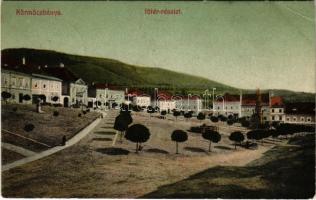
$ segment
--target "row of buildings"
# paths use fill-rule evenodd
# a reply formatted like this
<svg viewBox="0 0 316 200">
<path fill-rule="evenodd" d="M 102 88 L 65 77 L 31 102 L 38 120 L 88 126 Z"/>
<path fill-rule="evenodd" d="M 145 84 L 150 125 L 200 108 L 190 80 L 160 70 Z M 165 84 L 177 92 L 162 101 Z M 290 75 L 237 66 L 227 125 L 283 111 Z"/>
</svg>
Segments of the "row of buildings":
<svg viewBox="0 0 316 200">
<path fill-rule="evenodd" d="M 315 102 L 308 102 L 286 103 L 284 102 L 282 97 L 278 96 L 274 96 L 270 93 L 265 93 L 263 94 L 246 94 L 234 95 L 226 94 L 222 96 L 218 96 L 214 102 L 214 113 L 219 114 L 226 116 L 232 115 L 238 117 L 244 117 L 249 119 L 258 111 L 262 122 L 277 122 L 290 123 L 311 124 L 315 124 Z"/>
<path fill-rule="evenodd" d="M 97 107 L 103 109 L 118 108 L 122 103 L 136 105 L 145 108 L 149 106 L 158 107 L 160 111 L 165 110 L 170 113 L 173 110 L 193 111 L 195 113 L 202 112 L 210 112 L 214 115 L 219 115 L 250 118 L 260 108 L 260 115 L 262 121 L 275 121 L 291 123 L 315 123 L 315 103 L 305 103 L 285 104 L 280 96 L 273 96 L 269 93 L 259 94 L 247 94 L 233 95 L 227 94 L 215 97 L 211 109 L 206 109 L 206 103 L 203 108 L 203 103 L 201 96 L 191 95 L 173 95 L 165 91 L 154 90 L 153 94 L 146 94 L 136 89 L 121 88 L 117 86 L 104 83 L 94 83 L 88 84 L 82 79 L 77 77 L 66 68 L 62 63 L 58 66 L 50 66 L 36 67 L 27 65 L 23 57 L 21 66 L 9 66 L 5 64 L 2 66 L 1 77 L 1 89 L 11 94 L 11 98 L 7 101 L 15 103 L 35 103 L 40 98 L 43 102 L 62 105 L 66 107 L 85 105 L 88 107 Z M 24 100 L 24 95 L 29 95 L 32 100 L 28 101 Z M 258 103 L 261 105 L 258 109 Z"/>
</svg>

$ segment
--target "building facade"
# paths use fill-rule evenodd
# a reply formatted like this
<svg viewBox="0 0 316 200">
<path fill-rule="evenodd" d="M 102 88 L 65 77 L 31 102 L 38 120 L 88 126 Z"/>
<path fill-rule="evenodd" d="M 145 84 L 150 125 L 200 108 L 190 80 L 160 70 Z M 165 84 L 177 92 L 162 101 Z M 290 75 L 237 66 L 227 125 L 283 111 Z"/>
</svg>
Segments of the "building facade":
<svg viewBox="0 0 316 200">
<path fill-rule="evenodd" d="M 32 85 L 31 83 L 32 97 L 33 103 L 37 103 L 35 102 L 40 98 L 43 102 L 55 104 L 62 104 L 61 98 L 62 94 L 62 80 L 58 78 L 50 76 L 43 75 L 37 74 L 32 74 Z M 58 97 L 57 101 L 53 101 L 54 97 Z"/>
<path fill-rule="evenodd" d="M 28 95 L 31 99 L 32 97 L 31 82 L 32 79 L 30 75 L 24 73 L 12 71 L 10 70 L 1 70 L 1 92 L 5 91 L 11 94 L 11 98 L 7 99 L 7 102 L 16 103 L 30 104 L 33 102 L 30 100 L 25 100 L 25 95 Z"/>
<path fill-rule="evenodd" d="M 315 103 L 313 102 L 300 102 L 298 103 L 289 103 L 285 104 L 285 112 L 284 121 L 285 123 L 302 124 L 311 125 L 315 125 Z"/>
</svg>

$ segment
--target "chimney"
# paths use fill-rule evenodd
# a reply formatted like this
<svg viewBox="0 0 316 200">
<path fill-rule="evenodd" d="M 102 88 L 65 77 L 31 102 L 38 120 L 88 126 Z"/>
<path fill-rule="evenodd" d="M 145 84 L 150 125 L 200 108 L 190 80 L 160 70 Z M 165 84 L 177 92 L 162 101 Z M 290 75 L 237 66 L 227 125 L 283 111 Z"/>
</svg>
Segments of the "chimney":
<svg viewBox="0 0 316 200">
<path fill-rule="evenodd" d="M 24 56 L 22 59 L 22 65 L 25 65 L 26 64 L 26 60 Z"/>
</svg>

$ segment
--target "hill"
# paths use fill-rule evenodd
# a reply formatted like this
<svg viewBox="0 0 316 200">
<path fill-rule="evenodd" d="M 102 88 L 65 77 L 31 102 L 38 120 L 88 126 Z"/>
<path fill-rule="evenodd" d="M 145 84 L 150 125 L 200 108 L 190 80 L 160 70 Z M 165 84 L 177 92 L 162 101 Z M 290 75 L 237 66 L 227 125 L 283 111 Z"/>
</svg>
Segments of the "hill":
<svg viewBox="0 0 316 200">
<path fill-rule="evenodd" d="M 2 50 L 1 59 L 2 57 L 2 68 L 21 66 L 23 57 L 26 57 L 26 66 L 30 69 L 38 69 L 38 66 L 44 67 L 46 64 L 48 68 L 53 67 L 59 67 L 62 62 L 65 68 L 69 69 L 72 73 L 81 78 L 88 83 L 97 82 L 113 84 L 121 86 L 122 88 L 129 87 L 136 87 L 144 90 L 151 91 L 155 88 L 157 88 L 169 91 L 175 94 L 202 94 L 205 89 L 213 90 L 211 89 L 215 87 L 218 94 L 222 94 L 226 92 L 234 94 L 239 94 L 240 89 L 213 81 L 205 78 L 172 71 L 159 68 L 144 67 L 127 64 L 123 62 L 106 58 L 101 58 L 68 54 L 50 50 L 45 50 L 22 48 L 15 49 L 6 49 Z M 315 102 L 315 94 L 310 93 L 287 91 L 289 90 L 272 90 L 275 95 L 279 95 L 284 97 L 285 101 L 291 102 L 300 101 Z M 243 93 L 255 93 L 255 90 L 243 90 Z"/>
<path fill-rule="evenodd" d="M 21 48 L 19 49 L 8 49 L 2 50 L 2 62 L 10 66 L 20 66 L 22 63 L 22 57 L 26 57 L 26 65 L 33 67 L 43 66 L 54 67 L 59 66 L 61 62 L 67 68 L 77 76 L 89 83 L 96 82 L 105 82 L 122 86 L 127 87 L 153 88 L 155 87 L 163 89 L 180 91 L 184 90 L 197 91 L 202 91 L 208 88 L 210 89 L 214 87 L 219 91 L 233 92 L 238 90 L 236 88 L 203 78 L 186 74 L 159 68 L 141 67 L 128 64 L 115 60 L 110 59 L 66 54 L 49 50 L 41 50 Z"/>
</svg>

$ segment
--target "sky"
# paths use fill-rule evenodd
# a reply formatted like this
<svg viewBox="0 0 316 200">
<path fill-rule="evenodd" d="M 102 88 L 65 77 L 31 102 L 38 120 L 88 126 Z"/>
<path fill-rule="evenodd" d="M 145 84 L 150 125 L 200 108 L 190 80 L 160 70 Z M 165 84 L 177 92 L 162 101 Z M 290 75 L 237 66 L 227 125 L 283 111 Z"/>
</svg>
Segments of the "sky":
<svg viewBox="0 0 316 200">
<path fill-rule="evenodd" d="M 2 2 L 1 41 L 1 48 L 19 48 L 23 47 L 41 49 L 49 49 L 74 54 L 110 58 L 119 60 L 126 63 L 149 67 L 158 67 L 203 77 L 239 88 L 248 89 L 285 89 L 297 91 L 315 92 L 315 19 L 313 2 L 38 2 Z M 58 10 L 63 14 L 59 16 L 22 16 L 16 15 L 16 9 L 43 9 Z M 181 15 L 144 15 L 145 8 L 154 9 L 181 9 Z"/>
</svg>

